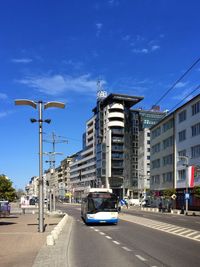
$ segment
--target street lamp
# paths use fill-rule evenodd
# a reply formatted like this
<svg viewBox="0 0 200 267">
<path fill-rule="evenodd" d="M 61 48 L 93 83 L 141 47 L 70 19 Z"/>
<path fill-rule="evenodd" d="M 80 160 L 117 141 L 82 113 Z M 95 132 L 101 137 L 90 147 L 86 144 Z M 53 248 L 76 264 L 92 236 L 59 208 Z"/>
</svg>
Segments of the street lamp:
<svg viewBox="0 0 200 267">
<path fill-rule="evenodd" d="M 43 141 L 42 134 L 43 136 L 42 127 L 42 122 L 50 123 L 50 119 L 44 120 L 43 122 L 42 114 L 43 109 L 46 109 L 52 107 L 61 108 L 65 108 L 65 104 L 61 102 L 51 102 L 35 101 L 24 99 L 18 99 L 16 100 L 15 101 L 15 105 L 26 105 L 30 106 L 35 109 L 38 109 L 39 113 L 39 118 L 38 120 L 34 119 L 30 119 L 32 123 L 37 122 L 39 123 L 39 203 L 38 222 L 38 232 L 44 232 L 44 202 L 43 181 L 43 154 L 42 139 Z"/>
<path fill-rule="evenodd" d="M 188 185 L 189 187 L 188 183 L 189 175 L 188 171 L 189 163 L 189 157 L 187 156 L 178 156 L 178 158 L 185 160 L 185 164 L 181 164 L 186 167 L 186 182 L 185 197 L 185 207 L 186 205 L 185 210 L 185 215 L 189 214 L 188 213 Z"/>
</svg>

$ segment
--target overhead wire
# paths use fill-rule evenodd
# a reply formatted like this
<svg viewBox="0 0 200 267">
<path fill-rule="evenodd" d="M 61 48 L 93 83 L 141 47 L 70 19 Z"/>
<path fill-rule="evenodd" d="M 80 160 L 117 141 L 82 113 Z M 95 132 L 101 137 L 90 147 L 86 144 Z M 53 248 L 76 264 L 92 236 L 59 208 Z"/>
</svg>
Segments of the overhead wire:
<svg viewBox="0 0 200 267">
<path fill-rule="evenodd" d="M 199 89 L 200 89 L 200 85 L 198 85 L 193 91 L 188 94 L 179 102 L 177 103 L 179 104 L 177 104 L 167 112 L 171 113 L 169 112 L 171 112 L 177 107 L 186 99 L 196 91 Z"/>
<path fill-rule="evenodd" d="M 200 60 L 200 56 L 185 72 L 181 75 L 181 77 L 176 80 L 173 84 L 160 98 L 154 105 L 156 106 L 157 105 L 161 102 L 161 99 L 162 101 L 164 97 L 176 86 L 187 74 L 193 69 L 195 65 L 197 65 Z"/>
</svg>

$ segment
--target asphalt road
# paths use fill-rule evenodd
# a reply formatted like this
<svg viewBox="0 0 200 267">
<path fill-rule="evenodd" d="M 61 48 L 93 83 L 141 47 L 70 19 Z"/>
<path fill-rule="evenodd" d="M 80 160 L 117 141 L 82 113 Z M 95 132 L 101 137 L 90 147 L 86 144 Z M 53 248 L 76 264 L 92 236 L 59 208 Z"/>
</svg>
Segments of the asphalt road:
<svg viewBox="0 0 200 267">
<path fill-rule="evenodd" d="M 85 267 L 102 266 L 107 267 L 116 266 L 114 267 L 122 266 L 126 267 L 133 266 L 139 267 L 143 266 L 160 267 L 168 266 L 175 267 L 189 267 L 187 266 L 194 267 L 199 266 L 200 258 L 200 242 L 195 241 L 179 236 L 149 228 L 133 222 L 127 222 L 126 220 L 122 220 L 116 225 L 102 225 L 86 226 L 80 216 L 80 206 L 74 205 L 61 205 L 58 207 L 73 217 L 73 223 L 69 246 L 70 254 L 70 267 Z M 160 218 L 155 215 L 147 214 L 145 215 L 137 211 L 138 217 L 151 216 L 156 223 Z M 176 219 L 174 216 L 169 218 L 167 215 L 157 215 L 162 216 L 163 220 L 172 220 L 173 224 L 175 223 Z M 191 219 L 190 218 L 185 221 L 180 221 L 179 223 L 189 224 Z M 195 225 L 194 221 L 190 224 L 196 226 Z M 194 216 L 192 220 L 197 220 Z"/>
<path fill-rule="evenodd" d="M 162 222 L 168 223 L 176 225 L 183 227 L 190 228 L 199 231 L 200 229 L 200 216 L 190 216 L 173 214 L 167 213 L 149 212 L 142 211 L 138 209 L 131 208 L 127 210 L 125 209 L 124 208 L 123 213 L 127 214 L 131 214 L 135 216 L 152 219 L 152 220 L 156 220 Z"/>
</svg>

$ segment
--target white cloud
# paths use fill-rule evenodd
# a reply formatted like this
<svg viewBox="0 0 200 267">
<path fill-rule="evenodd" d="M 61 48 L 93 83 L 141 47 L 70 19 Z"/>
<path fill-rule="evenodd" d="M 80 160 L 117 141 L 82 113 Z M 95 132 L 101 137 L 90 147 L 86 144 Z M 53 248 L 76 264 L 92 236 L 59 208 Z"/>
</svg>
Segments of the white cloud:
<svg viewBox="0 0 200 267">
<path fill-rule="evenodd" d="M 143 49 L 133 49 L 132 52 L 138 54 L 146 54 L 150 51 L 146 48 L 141 48 Z"/>
<path fill-rule="evenodd" d="M 119 1 L 117 0 L 108 0 L 108 2 L 109 6 L 113 7 L 114 6 L 118 6 L 119 5 Z"/>
<path fill-rule="evenodd" d="M 81 69 L 82 66 L 83 68 L 84 63 L 80 61 L 77 61 L 77 62 L 70 59 L 71 60 L 63 60 L 63 63 L 69 66 L 74 68 L 75 69 Z"/>
<path fill-rule="evenodd" d="M 6 94 L 2 93 L 0 93 L 0 99 L 3 99 L 4 100 L 8 98 L 8 96 Z"/>
<path fill-rule="evenodd" d="M 151 48 L 152 51 L 155 51 L 161 48 L 160 47 L 159 45 L 153 45 Z"/>
<path fill-rule="evenodd" d="M 185 102 L 188 101 L 193 97 L 192 94 L 190 96 L 191 89 L 186 89 L 184 90 L 180 93 L 180 92 L 176 95 L 173 96 L 172 99 L 180 101 L 184 99 L 185 98 L 187 99 L 184 100 Z"/>
<path fill-rule="evenodd" d="M 0 112 L 0 118 L 6 117 L 7 115 L 7 113 L 5 112 Z"/>
<path fill-rule="evenodd" d="M 96 30 L 96 35 L 98 38 L 100 34 L 102 29 L 103 25 L 102 23 L 96 23 L 96 27 L 97 31 Z"/>
<path fill-rule="evenodd" d="M 14 58 L 16 59 L 12 59 L 10 60 L 14 63 L 21 63 L 26 64 L 32 62 L 32 59 L 28 58 L 17 58 L 19 59 Z"/>
<path fill-rule="evenodd" d="M 96 92 L 97 88 L 97 80 L 93 79 L 92 79 L 90 74 L 86 74 L 78 77 L 74 77 L 65 75 L 58 75 L 46 76 L 38 77 L 40 76 L 31 77 L 27 77 L 24 79 L 17 81 L 29 87 L 30 87 L 34 88 L 39 91 L 45 94 L 54 96 L 56 95 L 60 95 L 67 92 L 72 92 L 89 94 L 93 94 Z M 107 82 L 103 81 L 101 82 L 104 84 Z"/>
<path fill-rule="evenodd" d="M 132 38 L 131 37 L 130 35 L 126 35 L 122 37 L 122 40 L 124 41 L 128 41 Z"/>
<path fill-rule="evenodd" d="M 175 88 L 181 88 L 185 87 L 188 83 L 189 82 L 180 82 L 176 84 Z"/>
</svg>

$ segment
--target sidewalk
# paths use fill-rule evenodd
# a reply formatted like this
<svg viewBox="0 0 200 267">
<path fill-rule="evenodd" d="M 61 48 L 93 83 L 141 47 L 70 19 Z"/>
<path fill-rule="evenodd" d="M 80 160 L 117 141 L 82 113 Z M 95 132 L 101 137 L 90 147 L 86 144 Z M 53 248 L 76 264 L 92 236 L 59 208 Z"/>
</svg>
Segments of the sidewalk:
<svg viewBox="0 0 200 267">
<path fill-rule="evenodd" d="M 20 212 L 15 213 L 11 213 L 10 217 L 0 218 L 0 265 L 3 267 L 32 267 L 34 263 L 36 257 L 40 250 L 46 243 L 46 237 L 53 229 L 57 225 L 61 218 L 57 217 L 51 217 L 45 216 L 45 232 L 41 233 L 38 232 L 38 214 L 33 214 L 29 213 L 25 214 L 20 214 Z"/>
</svg>

